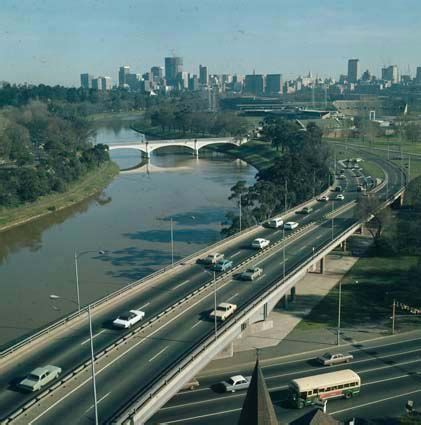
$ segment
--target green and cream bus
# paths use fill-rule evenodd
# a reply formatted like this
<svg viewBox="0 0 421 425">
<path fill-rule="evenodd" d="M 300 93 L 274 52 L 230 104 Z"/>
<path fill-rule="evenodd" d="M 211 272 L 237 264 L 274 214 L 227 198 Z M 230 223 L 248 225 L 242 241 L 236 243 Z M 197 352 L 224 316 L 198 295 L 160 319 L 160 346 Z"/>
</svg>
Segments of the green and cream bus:
<svg viewBox="0 0 421 425">
<path fill-rule="evenodd" d="M 301 408 L 312 405 L 318 401 L 336 398 L 344 398 L 348 399 L 358 394 L 360 390 L 361 380 L 358 374 L 349 369 L 344 370 L 316 375 L 292 380 L 289 386 L 289 399 L 294 407 Z"/>
</svg>

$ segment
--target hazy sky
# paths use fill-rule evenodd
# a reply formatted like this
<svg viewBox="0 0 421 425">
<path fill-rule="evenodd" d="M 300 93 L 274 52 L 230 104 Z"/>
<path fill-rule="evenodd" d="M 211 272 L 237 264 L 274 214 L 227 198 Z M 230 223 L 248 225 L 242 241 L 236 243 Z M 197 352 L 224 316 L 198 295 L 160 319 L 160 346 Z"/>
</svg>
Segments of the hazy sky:
<svg viewBox="0 0 421 425">
<path fill-rule="evenodd" d="M 338 77 L 339 73 L 346 73 L 346 59 L 352 57 L 359 57 L 362 70 L 368 68 L 379 76 L 382 64 L 398 64 L 404 73 L 409 65 L 413 75 L 417 65 L 421 65 L 421 0 L 397 0 L 393 2 L 382 0 L 94 0 L 0 0 L 0 80 L 19 83 L 23 82 L 74 85 L 79 85 L 79 73 L 89 72 L 95 75 L 107 75 L 116 80 L 119 65 L 130 64 L 134 72 L 144 73 L 153 65 L 163 65 L 165 56 L 174 54 L 184 57 L 184 70 L 197 73 L 199 63 L 208 65 L 210 73 L 250 73 L 255 69 L 257 73 L 282 73 L 288 78 L 311 71 L 315 74 Z"/>
</svg>

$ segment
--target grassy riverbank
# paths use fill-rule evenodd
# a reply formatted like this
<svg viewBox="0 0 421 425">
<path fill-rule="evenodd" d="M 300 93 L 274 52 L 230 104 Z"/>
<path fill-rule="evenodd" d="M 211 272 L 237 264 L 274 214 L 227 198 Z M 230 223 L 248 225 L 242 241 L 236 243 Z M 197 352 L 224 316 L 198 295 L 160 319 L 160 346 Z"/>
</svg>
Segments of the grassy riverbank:
<svg viewBox="0 0 421 425">
<path fill-rule="evenodd" d="M 45 215 L 58 211 L 76 204 L 89 197 L 99 192 L 111 182 L 114 177 L 118 174 L 119 170 L 118 166 L 112 162 L 107 162 L 99 168 L 85 175 L 80 179 L 70 184 L 67 191 L 63 193 L 56 193 L 40 197 L 37 201 L 15 208 L 6 208 L 0 209 L 0 231 L 6 230 L 24 223 L 29 222 Z"/>
</svg>

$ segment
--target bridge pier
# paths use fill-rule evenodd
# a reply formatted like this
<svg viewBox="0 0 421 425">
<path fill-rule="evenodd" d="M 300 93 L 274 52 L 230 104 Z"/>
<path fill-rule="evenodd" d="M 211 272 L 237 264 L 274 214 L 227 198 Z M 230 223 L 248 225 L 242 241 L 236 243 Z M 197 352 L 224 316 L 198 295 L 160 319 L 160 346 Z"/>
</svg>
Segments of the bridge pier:
<svg viewBox="0 0 421 425">
<path fill-rule="evenodd" d="M 290 291 L 290 301 L 293 302 L 295 301 L 296 297 L 296 288 L 297 287 L 293 286 Z"/>
<path fill-rule="evenodd" d="M 403 191 L 397 199 L 390 204 L 391 208 L 396 209 L 401 208 L 403 206 L 404 198 L 404 193 Z"/>
</svg>

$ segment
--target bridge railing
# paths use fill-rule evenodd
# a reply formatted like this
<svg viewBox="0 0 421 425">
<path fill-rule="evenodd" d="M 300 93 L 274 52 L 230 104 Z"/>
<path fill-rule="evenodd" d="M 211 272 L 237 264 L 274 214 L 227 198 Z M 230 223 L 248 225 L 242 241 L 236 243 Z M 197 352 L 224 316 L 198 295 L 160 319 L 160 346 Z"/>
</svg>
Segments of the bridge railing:
<svg viewBox="0 0 421 425">
<path fill-rule="evenodd" d="M 216 250 L 225 244 L 254 232 L 262 226 L 262 222 L 245 229 L 204 248 L 194 253 L 158 270 L 111 293 L 90 304 L 92 310 L 99 307 L 121 295 L 148 281 L 157 277 L 193 259 L 211 251 Z M 74 312 L 61 319 L 58 320 L 36 332 L 26 337 L 12 345 L 0 351 L 0 359 L 3 359 L 19 350 L 65 325 L 69 325 L 73 321 L 86 314 L 89 306 L 81 307 L 80 312 Z M 315 197 L 275 216 L 288 217 L 305 206 L 315 202 L 317 197 Z M 330 187 L 321 194 L 322 195 L 329 192 L 332 188 Z"/>
</svg>

